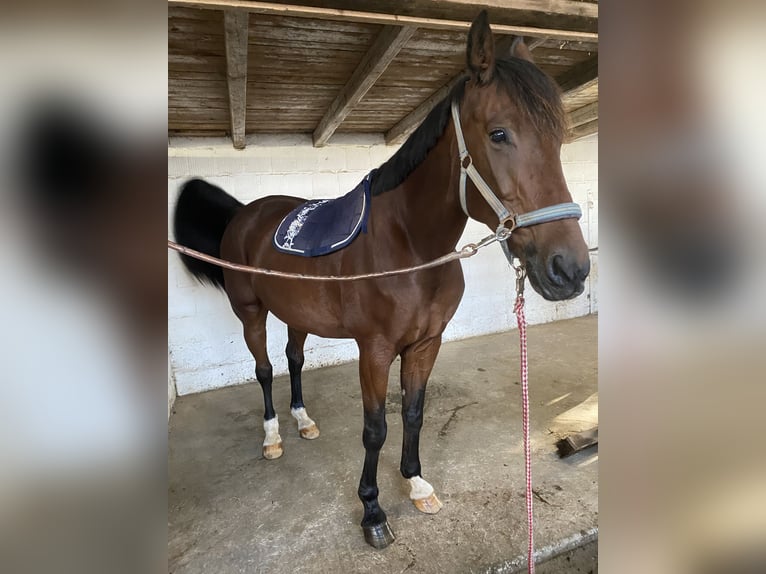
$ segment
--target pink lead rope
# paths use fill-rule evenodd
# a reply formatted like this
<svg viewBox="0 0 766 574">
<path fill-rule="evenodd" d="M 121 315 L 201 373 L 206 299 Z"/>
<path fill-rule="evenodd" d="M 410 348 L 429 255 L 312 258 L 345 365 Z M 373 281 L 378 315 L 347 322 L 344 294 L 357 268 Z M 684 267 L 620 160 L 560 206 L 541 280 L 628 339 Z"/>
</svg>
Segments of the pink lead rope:
<svg viewBox="0 0 766 574">
<path fill-rule="evenodd" d="M 534 574 L 535 570 L 533 532 L 533 498 L 531 472 L 531 454 L 529 432 L 529 398 L 526 324 L 524 309 L 525 300 L 523 295 L 526 273 L 523 266 L 515 267 L 517 282 L 517 295 L 514 308 L 518 326 L 520 343 L 520 363 L 522 398 L 523 434 L 525 465 L 527 522 L 528 530 L 528 574 Z"/>
</svg>

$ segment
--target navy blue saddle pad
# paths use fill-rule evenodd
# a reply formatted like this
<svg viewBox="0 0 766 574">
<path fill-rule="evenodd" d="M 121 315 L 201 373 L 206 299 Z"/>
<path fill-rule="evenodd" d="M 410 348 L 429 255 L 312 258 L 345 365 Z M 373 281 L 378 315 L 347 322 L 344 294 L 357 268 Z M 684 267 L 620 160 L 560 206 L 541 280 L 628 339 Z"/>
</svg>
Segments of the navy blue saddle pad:
<svg viewBox="0 0 766 574">
<path fill-rule="evenodd" d="M 339 198 L 308 201 L 291 211 L 280 223 L 274 235 L 273 243 L 277 251 L 307 257 L 316 257 L 337 251 L 349 245 L 366 226 L 371 204 L 370 185 L 370 173 L 352 191 Z"/>
</svg>

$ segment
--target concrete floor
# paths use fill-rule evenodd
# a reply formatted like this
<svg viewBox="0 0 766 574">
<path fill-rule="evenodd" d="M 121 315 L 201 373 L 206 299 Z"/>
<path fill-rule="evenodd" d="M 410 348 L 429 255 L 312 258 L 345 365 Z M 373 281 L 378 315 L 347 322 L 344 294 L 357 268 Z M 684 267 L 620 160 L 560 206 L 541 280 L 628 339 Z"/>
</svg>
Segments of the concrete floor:
<svg viewBox="0 0 766 574">
<path fill-rule="evenodd" d="M 392 366 L 388 398 L 388 439 L 381 453 L 378 476 L 380 500 L 398 540 L 380 552 L 365 544 L 359 524 L 363 511 L 356 493 L 363 460 L 361 399 L 356 362 L 304 373 L 304 397 L 308 412 L 323 433 L 314 441 L 301 440 L 289 412 L 289 381 L 283 376 L 274 382 L 274 401 L 280 420 L 285 455 L 273 462 L 261 458 L 263 400 L 257 382 L 177 399 L 169 430 L 169 571 L 175 574 L 248 572 L 390 573 L 519 572 L 517 558 L 525 553 L 526 537 L 517 332 L 513 331 L 444 344 L 429 383 L 420 451 L 425 479 L 432 483 L 445 508 L 437 515 L 421 515 L 408 500 L 408 486 L 398 471 L 402 432 L 397 362 Z M 536 547 L 549 555 L 568 549 L 537 572 L 596 572 L 597 478 L 597 451 L 592 448 L 561 461 L 546 425 L 557 415 L 580 403 L 597 390 L 597 317 L 591 316 L 529 328 L 530 385 Z"/>
</svg>

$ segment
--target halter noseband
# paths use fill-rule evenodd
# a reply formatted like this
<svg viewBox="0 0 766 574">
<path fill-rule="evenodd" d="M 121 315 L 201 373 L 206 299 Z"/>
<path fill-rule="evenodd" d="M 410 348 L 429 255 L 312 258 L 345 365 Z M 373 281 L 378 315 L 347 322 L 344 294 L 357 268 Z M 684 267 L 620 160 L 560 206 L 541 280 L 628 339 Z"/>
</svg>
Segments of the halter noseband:
<svg viewBox="0 0 766 574">
<path fill-rule="evenodd" d="M 465 214 L 470 218 L 467 207 L 466 194 L 466 177 L 470 178 L 485 200 L 496 214 L 499 220 L 499 225 L 496 231 L 496 236 L 505 250 L 507 246 L 504 242 L 516 228 L 527 227 L 558 220 L 571 218 L 580 219 L 582 215 L 581 207 L 576 203 L 568 202 L 542 208 L 523 214 L 512 214 L 499 199 L 479 173 L 472 163 L 472 159 L 467 149 L 460 122 L 459 104 L 453 100 L 451 106 L 451 111 L 457 139 L 460 162 L 460 173 L 459 195 L 461 207 Z M 512 226 L 508 229 L 505 224 L 510 221 Z"/>
</svg>

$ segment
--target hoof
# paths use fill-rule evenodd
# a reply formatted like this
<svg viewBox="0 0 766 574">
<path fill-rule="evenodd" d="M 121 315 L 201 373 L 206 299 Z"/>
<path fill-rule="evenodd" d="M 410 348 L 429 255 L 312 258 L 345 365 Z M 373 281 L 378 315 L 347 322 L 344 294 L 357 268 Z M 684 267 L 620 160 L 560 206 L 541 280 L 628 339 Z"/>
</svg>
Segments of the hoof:
<svg viewBox="0 0 766 574">
<path fill-rule="evenodd" d="M 384 523 L 370 526 L 363 526 L 365 540 L 368 544 L 377 549 L 382 549 L 390 545 L 395 539 L 395 537 L 387 522 Z"/>
<path fill-rule="evenodd" d="M 320 434 L 319 430 L 316 424 L 312 424 L 311 426 L 305 428 L 299 429 L 300 434 L 301 438 L 312 440 L 318 438 Z"/>
<path fill-rule="evenodd" d="M 263 446 L 263 455 L 265 459 L 271 460 L 276 459 L 282 456 L 283 452 L 282 443 L 280 442 L 275 444 Z"/>
<path fill-rule="evenodd" d="M 421 499 L 417 499 L 413 500 L 413 503 L 417 509 L 421 512 L 428 514 L 435 514 L 439 512 L 442 508 L 442 504 L 434 493 L 429 496 Z"/>
</svg>

